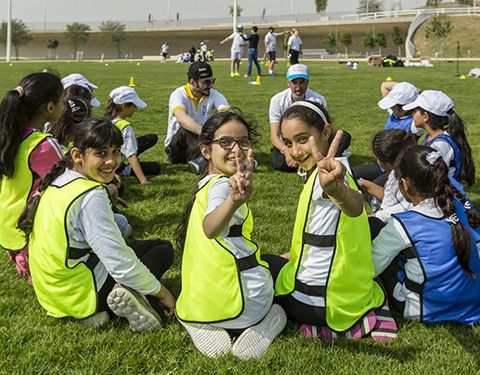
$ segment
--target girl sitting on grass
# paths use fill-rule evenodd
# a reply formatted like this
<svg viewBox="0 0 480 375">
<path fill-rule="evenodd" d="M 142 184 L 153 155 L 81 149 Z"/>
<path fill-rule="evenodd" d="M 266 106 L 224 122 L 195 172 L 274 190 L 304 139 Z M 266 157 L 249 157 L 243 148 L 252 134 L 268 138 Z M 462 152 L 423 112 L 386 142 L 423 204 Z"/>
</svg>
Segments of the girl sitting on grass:
<svg viewBox="0 0 480 375">
<path fill-rule="evenodd" d="M 273 340 L 283 329 L 286 323 L 285 313 L 279 305 L 272 305 L 274 291 L 272 280 L 267 264 L 261 260 L 258 246 L 250 239 L 253 228 L 252 213 L 246 203 L 253 191 L 253 154 L 250 141 L 255 133 L 253 126 L 235 110 L 216 113 L 204 124 L 198 140 L 200 152 L 208 162 L 208 175 L 202 179 L 192 200 L 185 210 L 183 223 L 179 230 L 178 243 L 183 250 L 182 267 L 182 289 L 178 299 L 176 313 L 179 320 L 190 335 L 198 350 L 209 357 L 215 357 L 231 352 L 240 359 L 258 358 L 264 354 Z M 244 157 L 248 163 L 244 169 Z M 236 338 L 232 346 L 232 337 Z"/>
<path fill-rule="evenodd" d="M 372 243 L 373 258 L 376 274 L 380 276 L 389 296 L 390 305 L 407 319 L 431 323 L 450 321 L 470 325 L 480 322 L 480 271 L 479 248 L 480 237 L 472 228 L 478 227 L 479 219 L 476 214 L 454 200 L 455 195 L 462 201 L 462 196 L 449 181 L 447 165 L 443 162 L 441 153 L 431 147 L 415 146 L 402 152 L 395 165 L 395 173 L 402 193 L 413 206 L 411 210 L 393 215 Z"/>
<path fill-rule="evenodd" d="M 132 87 L 126 86 L 121 86 L 111 91 L 109 100 L 106 107 L 105 116 L 112 120 L 112 122 L 122 133 L 123 138 L 122 155 L 125 159 L 117 171 L 121 176 L 136 176 L 142 186 L 150 183 L 145 175 L 160 175 L 160 164 L 156 162 L 140 162 L 138 155 L 151 148 L 157 143 L 158 139 L 157 135 L 153 134 L 147 134 L 136 138 L 134 133 L 133 126 L 126 119 L 132 117 L 138 108 L 144 108 L 148 105 L 141 100 L 136 92 Z"/>
<path fill-rule="evenodd" d="M 0 176 L 1 180 L 0 197 L 0 248 L 7 250 L 10 257 L 16 264 L 17 272 L 21 275 L 26 275 L 30 281 L 27 256 L 28 252 L 27 241 L 24 235 L 17 227 L 19 217 L 27 202 L 35 193 L 40 181 L 63 156 L 57 141 L 48 134 L 44 134 L 40 132 L 45 122 L 55 122 L 61 114 L 63 106 L 63 88 L 59 78 L 55 75 L 50 73 L 33 73 L 22 79 L 16 88 L 7 92 L 0 105 Z"/>
<path fill-rule="evenodd" d="M 173 248 L 169 241 L 157 240 L 134 241 L 127 246 L 115 222 L 107 192 L 102 185 L 111 181 L 121 158 L 120 149 L 123 140 L 120 131 L 105 118 L 93 118 L 74 128 L 73 147 L 68 155 L 55 166 L 39 185 L 38 191 L 23 212 L 18 225 L 30 238 L 30 264 L 34 290 L 40 304 L 49 315 L 57 318 L 72 317 L 89 326 L 101 326 L 109 320 L 109 308 L 115 314 L 128 319 L 132 330 L 142 332 L 160 328 L 161 319 L 149 304 L 144 295 L 157 296 L 163 304 L 167 315 L 172 315 L 176 301 L 166 287 L 158 281 L 173 262 Z"/>
<path fill-rule="evenodd" d="M 363 204 L 363 197 L 343 164 L 334 158 L 343 132 L 339 130 L 330 144 L 332 128 L 328 114 L 324 107 L 317 103 L 309 101 L 296 101 L 284 114 L 281 121 L 281 132 L 290 155 L 309 175 L 299 200 L 290 252 L 282 256 L 265 255 L 275 280 L 276 301 L 284 308 L 289 318 L 301 324 L 300 331 L 311 337 L 321 336 L 331 338 L 339 336 L 356 339 L 370 335 L 375 340 L 387 341 L 396 337 L 397 327 L 389 312 L 382 289 L 374 279 L 374 271 L 371 259 L 371 243 L 367 216 Z"/>
<path fill-rule="evenodd" d="M 415 101 L 403 107 L 404 110 L 414 110 L 413 118 L 416 126 L 425 129 L 427 135 L 424 140 L 424 144 L 433 148 L 440 152 L 442 158 L 449 168 L 449 174 L 460 183 L 465 182 L 469 187 L 475 183 L 475 168 L 470 146 L 467 140 L 465 132 L 465 124 L 455 111 L 453 102 L 447 95 L 440 91 L 430 90 L 426 90 L 420 94 Z"/>
</svg>

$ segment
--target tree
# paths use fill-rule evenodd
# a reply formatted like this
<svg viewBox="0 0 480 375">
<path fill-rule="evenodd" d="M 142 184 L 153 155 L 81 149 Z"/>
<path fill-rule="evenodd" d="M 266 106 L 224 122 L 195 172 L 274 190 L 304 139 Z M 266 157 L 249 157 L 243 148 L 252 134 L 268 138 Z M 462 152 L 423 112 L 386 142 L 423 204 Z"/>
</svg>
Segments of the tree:
<svg viewBox="0 0 480 375">
<path fill-rule="evenodd" d="M 455 2 L 459 4 L 465 5 L 472 6 L 474 5 L 474 1 L 472 0 L 456 0 Z"/>
<path fill-rule="evenodd" d="M 438 7 L 438 6 L 441 2 L 443 0 L 427 0 L 426 6 L 429 7 Z"/>
<path fill-rule="evenodd" d="M 347 32 L 348 33 L 343 33 L 341 37 L 340 42 L 345 49 L 345 53 L 348 58 L 348 48 L 352 43 L 352 34 Z"/>
<path fill-rule="evenodd" d="M 440 14 L 435 16 L 434 16 L 426 27 L 425 36 L 428 39 L 435 39 L 437 46 L 437 51 L 441 51 L 442 55 L 445 47 L 445 40 L 448 35 L 452 32 L 453 28 L 451 24 L 450 18 L 445 14 Z"/>
<path fill-rule="evenodd" d="M 326 36 L 324 40 L 324 42 L 329 48 L 333 48 L 336 47 L 337 43 L 336 36 L 334 32 L 329 32 Z"/>
<path fill-rule="evenodd" d="M 89 36 L 88 31 L 90 31 L 90 27 L 89 25 L 77 22 L 72 23 L 66 26 L 66 37 L 72 42 L 73 48 L 73 53 L 75 57 L 77 50 L 79 45 L 87 42 Z"/>
<path fill-rule="evenodd" d="M 33 39 L 30 33 L 30 31 L 26 24 L 21 20 L 15 19 L 11 19 L 11 44 L 14 46 L 15 50 L 16 59 L 18 60 L 19 56 L 19 47 L 28 43 Z M 7 22 L 2 22 L 1 26 L 0 35 L 2 42 L 6 44 L 7 40 Z"/>
<path fill-rule="evenodd" d="M 317 13 L 321 13 L 326 11 L 328 0 L 315 0 L 316 10 Z"/>
<path fill-rule="evenodd" d="M 242 14 L 243 9 L 240 5 L 237 5 L 237 17 L 241 17 L 241 12 Z M 229 15 L 233 17 L 234 15 L 234 9 L 233 5 L 230 5 L 229 8 Z"/>
<path fill-rule="evenodd" d="M 362 43 L 365 48 L 374 48 L 376 45 L 376 41 L 374 35 L 370 32 L 369 31 L 362 39 Z"/>
<path fill-rule="evenodd" d="M 357 13 L 367 13 L 378 12 L 382 11 L 384 7 L 384 3 L 383 1 L 375 0 L 360 0 L 359 2 L 359 6 L 357 9 Z"/>
<path fill-rule="evenodd" d="M 119 60 L 121 57 L 121 47 L 125 42 L 128 38 L 128 36 L 125 31 L 127 26 L 119 21 L 115 21 L 109 20 L 107 21 L 103 21 L 101 25 L 100 24 L 100 29 L 102 33 L 101 40 L 106 44 L 114 44 L 117 50 Z"/>
<path fill-rule="evenodd" d="M 404 42 L 404 37 L 403 39 L 401 28 L 397 26 L 394 26 L 392 29 L 392 43 L 398 47 L 398 56 L 401 56 L 401 46 L 402 46 Z"/>
<path fill-rule="evenodd" d="M 52 58 L 51 57 L 52 50 L 55 50 L 59 45 L 59 41 L 56 39 L 50 40 L 50 38 L 47 42 L 47 47 L 49 51 L 48 52 L 48 59 Z"/>
<path fill-rule="evenodd" d="M 385 33 L 377 32 L 374 36 L 376 45 L 378 45 L 379 49 L 379 55 L 382 55 L 382 48 L 384 48 L 387 46 L 387 42 Z"/>
</svg>

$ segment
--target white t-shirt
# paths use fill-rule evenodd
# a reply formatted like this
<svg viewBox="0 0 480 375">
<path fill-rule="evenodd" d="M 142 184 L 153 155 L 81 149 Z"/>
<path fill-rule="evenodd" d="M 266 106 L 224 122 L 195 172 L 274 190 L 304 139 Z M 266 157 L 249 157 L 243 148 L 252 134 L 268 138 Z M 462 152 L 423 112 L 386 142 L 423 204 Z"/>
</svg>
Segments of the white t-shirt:
<svg viewBox="0 0 480 375">
<path fill-rule="evenodd" d="M 454 166 L 450 167 L 450 162 L 454 159 L 455 155 L 454 150 L 448 141 L 444 139 L 435 137 L 429 146 L 436 150 L 440 153 L 443 160 L 449 168 L 449 175 L 453 176 L 456 172 L 456 167 Z M 449 134 L 446 130 L 443 134 Z"/>
<path fill-rule="evenodd" d="M 234 32 L 227 38 L 232 41 L 231 52 L 234 53 L 243 52 L 244 47 L 246 43 L 244 39 L 242 37 L 240 33 Z M 243 34 L 243 37 L 245 38 L 249 37 L 245 34 Z"/>
<path fill-rule="evenodd" d="M 202 44 L 200 47 L 200 48 L 202 52 L 207 52 L 208 48 L 206 44 Z"/>
<path fill-rule="evenodd" d="M 394 171 L 391 171 L 388 176 L 384 192 L 384 198 L 381 205 L 381 209 L 375 212 L 375 216 L 381 220 L 385 222 L 392 214 L 400 212 L 404 212 L 412 209 L 413 205 L 407 201 L 400 191 L 399 184 Z"/>
<path fill-rule="evenodd" d="M 161 50 L 162 53 L 168 54 L 169 50 L 169 45 L 165 43 L 165 44 L 162 45 Z"/>
<path fill-rule="evenodd" d="M 292 95 L 290 88 L 288 88 L 283 91 L 278 93 L 271 98 L 269 112 L 270 123 L 275 123 L 279 124 L 282 116 L 286 110 L 290 107 L 293 102 Z M 309 100 L 318 102 L 327 108 L 327 104 L 324 97 L 313 90 L 307 89 L 306 91 L 304 100 Z"/>
<path fill-rule="evenodd" d="M 216 323 L 213 325 L 228 329 L 233 329 L 249 327 L 257 323 L 267 314 L 272 304 L 274 294 L 273 281 L 269 270 L 260 266 L 240 272 L 240 276 L 242 287 L 244 294 L 244 304 L 245 308 L 241 315 L 235 319 L 224 322 Z M 253 252 L 252 248 L 248 245 L 243 237 L 229 237 L 227 236 L 231 226 L 240 225 L 245 221 L 247 211 L 246 207 L 241 206 L 234 214 L 227 228 L 221 235 L 223 241 L 228 244 L 230 250 L 236 258 L 242 258 L 251 255 Z M 228 178 L 222 177 L 217 180 L 210 188 L 208 194 L 208 199 L 205 216 L 212 212 L 226 200 L 229 194 L 228 183 Z M 199 187 L 203 186 L 216 175 L 208 175 L 198 183 Z"/>
<path fill-rule="evenodd" d="M 170 143 L 171 139 L 175 133 L 179 130 L 181 126 L 174 115 L 175 111 L 180 108 L 183 108 L 189 116 L 193 118 L 199 125 L 203 125 L 211 115 L 214 110 L 228 109 L 229 105 L 225 97 L 219 92 L 213 89 L 211 89 L 209 96 L 204 96 L 197 102 L 191 93 L 189 84 L 178 88 L 170 95 L 169 104 L 168 126 L 167 135 L 164 142 L 166 148 Z"/>
<path fill-rule="evenodd" d="M 286 44 L 290 45 L 290 48 L 291 50 L 300 51 L 302 43 L 302 41 L 300 37 L 299 36 L 291 35 L 289 38 L 288 43 Z"/>
<path fill-rule="evenodd" d="M 145 295 L 158 293 L 161 287 L 160 283 L 144 264 L 140 261 L 133 251 L 125 242 L 118 227 L 115 223 L 113 214 L 107 192 L 103 189 L 98 188 L 90 191 L 74 201 L 68 212 L 67 219 L 68 246 L 81 249 L 91 248 L 100 260 L 93 272 L 97 289 L 100 290 L 109 274 L 118 282 L 135 290 Z M 53 185 L 62 186 L 75 179 L 83 177 L 80 173 L 67 169 L 64 173 L 55 179 Z M 80 260 L 88 260 L 88 254 Z"/>
<path fill-rule="evenodd" d="M 265 36 L 265 41 L 267 44 L 267 51 L 265 52 L 275 52 L 276 50 L 276 45 L 277 43 L 276 38 L 278 34 L 279 33 L 272 32 L 268 32 Z"/>
</svg>

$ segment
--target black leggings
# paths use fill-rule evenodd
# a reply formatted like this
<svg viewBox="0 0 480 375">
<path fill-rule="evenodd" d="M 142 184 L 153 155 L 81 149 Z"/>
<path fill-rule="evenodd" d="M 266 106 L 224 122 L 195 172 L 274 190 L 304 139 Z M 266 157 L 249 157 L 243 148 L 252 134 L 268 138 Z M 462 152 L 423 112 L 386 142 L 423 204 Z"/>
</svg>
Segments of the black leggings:
<svg viewBox="0 0 480 375">
<path fill-rule="evenodd" d="M 155 134 L 146 134 L 136 138 L 137 142 L 137 156 L 138 156 L 147 150 L 153 147 L 158 141 L 158 136 Z M 145 175 L 160 175 L 161 165 L 157 162 L 146 162 L 140 161 L 140 164 Z M 116 171 L 119 173 L 125 168 L 125 164 Z M 133 169 L 130 170 L 130 176 L 135 176 Z"/>
<path fill-rule="evenodd" d="M 388 172 L 383 171 L 377 163 L 370 164 L 365 164 L 357 166 L 352 167 L 353 176 L 357 179 L 363 179 L 371 181 L 380 186 L 384 186 L 388 178 Z"/>
<path fill-rule="evenodd" d="M 136 255 L 140 260 L 159 281 L 164 273 L 172 266 L 174 258 L 174 250 L 172 245 L 169 241 L 163 240 L 139 240 L 128 243 L 128 244 L 134 251 Z M 107 300 L 108 295 L 112 290 L 116 282 L 109 274 L 105 282 L 97 294 L 97 311 L 109 311 Z"/>
<path fill-rule="evenodd" d="M 167 146 L 165 150 L 167 154 L 169 161 L 173 164 L 183 164 L 187 163 L 190 158 L 190 151 L 193 146 L 197 143 L 198 136 L 195 134 L 181 127 L 172 137 L 169 146 Z"/>
<path fill-rule="evenodd" d="M 326 309 L 323 307 L 317 307 L 305 304 L 297 300 L 289 294 L 287 295 L 279 296 L 275 297 L 275 302 L 282 306 L 289 318 L 301 324 L 309 324 L 314 325 L 327 326 L 326 317 Z M 265 254 L 260 257 L 269 264 L 270 271 L 272 275 L 275 284 L 277 278 L 280 271 L 288 262 L 288 260 L 277 255 L 269 254 Z"/>
</svg>

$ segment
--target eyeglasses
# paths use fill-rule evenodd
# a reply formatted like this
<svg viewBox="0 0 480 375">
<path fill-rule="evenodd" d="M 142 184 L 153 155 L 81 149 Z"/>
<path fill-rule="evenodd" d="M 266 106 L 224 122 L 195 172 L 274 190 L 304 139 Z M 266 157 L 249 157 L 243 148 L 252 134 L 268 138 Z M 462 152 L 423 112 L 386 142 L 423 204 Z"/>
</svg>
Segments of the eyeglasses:
<svg viewBox="0 0 480 375">
<path fill-rule="evenodd" d="M 239 140 L 229 137 L 222 137 L 220 138 L 212 141 L 211 143 L 216 143 L 221 147 L 226 150 L 232 150 L 234 147 L 237 143 L 240 149 L 245 151 L 251 148 L 251 141 L 247 138 L 243 138 Z"/>
<path fill-rule="evenodd" d="M 208 86 L 214 85 L 216 80 L 216 78 L 208 78 L 204 79 L 199 79 L 198 82 L 204 84 Z"/>
</svg>

